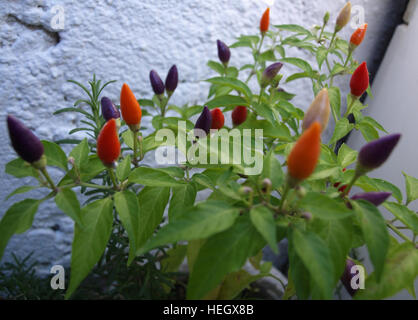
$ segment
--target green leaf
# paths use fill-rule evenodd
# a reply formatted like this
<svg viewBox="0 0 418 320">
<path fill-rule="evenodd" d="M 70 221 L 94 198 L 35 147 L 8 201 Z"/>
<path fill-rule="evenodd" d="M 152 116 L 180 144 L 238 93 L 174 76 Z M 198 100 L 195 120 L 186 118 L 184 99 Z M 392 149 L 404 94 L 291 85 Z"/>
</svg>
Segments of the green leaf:
<svg viewBox="0 0 418 320">
<path fill-rule="evenodd" d="M 212 237 L 207 240 L 200 250 L 192 272 L 190 276 L 187 291 L 187 299 L 201 299 L 209 292 L 218 286 L 227 274 L 240 270 L 248 258 L 253 256 L 265 245 L 265 241 L 251 223 L 247 217 L 244 216 L 239 218 L 233 227 Z"/>
<path fill-rule="evenodd" d="M 172 192 L 173 194 L 171 198 L 168 213 L 170 222 L 174 221 L 190 207 L 194 205 L 195 200 L 197 192 L 196 187 L 194 183 L 189 183 L 183 186 L 172 188 Z"/>
<path fill-rule="evenodd" d="M 167 257 L 162 260 L 161 263 L 161 270 L 164 272 L 168 273 L 173 272 L 177 272 L 180 266 L 184 260 L 186 256 L 188 247 L 187 245 L 177 245 L 177 246 L 171 249 L 166 252 Z"/>
<path fill-rule="evenodd" d="M 289 57 L 287 58 L 283 58 L 279 60 L 283 63 L 288 63 L 294 65 L 298 67 L 309 74 L 312 73 L 312 69 L 309 63 L 304 60 L 299 58 Z"/>
<path fill-rule="evenodd" d="M 324 241 L 329 249 L 333 263 L 335 272 L 334 282 L 334 286 L 336 285 L 340 277 L 343 273 L 346 265 L 346 258 L 351 248 L 353 235 L 352 219 L 348 218 L 347 219 L 331 220 L 318 220 L 314 221 L 315 229 L 317 233 Z"/>
<path fill-rule="evenodd" d="M 239 105 L 245 106 L 249 106 L 249 104 L 244 98 L 237 96 L 229 95 L 225 95 L 227 96 L 221 96 L 217 97 L 206 103 L 206 107 L 207 105 L 209 109 L 211 109 L 219 107 L 235 107 Z"/>
<path fill-rule="evenodd" d="M 136 194 L 128 190 L 123 190 L 125 191 L 118 192 L 114 194 L 114 203 L 116 210 L 127 233 L 129 238 L 129 256 L 127 264 L 129 266 L 134 258 L 136 253 L 139 235 L 138 234 L 140 230 L 139 225 L 139 216 L 140 216 L 138 200 Z"/>
<path fill-rule="evenodd" d="M 368 201 L 358 200 L 359 201 L 352 202 L 358 217 L 363 236 L 367 245 L 370 257 L 374 267 L 377 279 L 379 282 L 382 275 L 384 262 L 385 260 L 389 245 L 389 235 L 384 218 L 376 207 Z"/>
<path fill-rule="evenodd" d="M 405 172 L 402 172 L 404 176 L 405 180 L 406 193 L 407 197 L 406 202 L 408 205 L 409 203 L 418 199 L 418 179 L 415 178 L 406 174 Z"/>
<path fill-rule="evenodd" d="M 257 280 L 267 276 L 267 274 L 260 273 L 255 275 L 253 275 L 244 270 L 239 270 L 239 271 L 228 274 L 223 281 L 216 300 L 231 300 L 235 298 L 246 288 L 253 282 Z"/>
<path fill-rule="evenodd" d="M 252 97 L 252 93 L 248 86 L 243 82 L 239 80 L 234 78 L 224 77 L 217 77 L 206 80 L 206 81 L 215 84 L 229 87 L 243 94 L 244 94 L 247 99 L 248 102 L 250 102 Z"/>
<path fill-rule="evenodd" d="M 337 123 L 335 127 L 333 135 L 329 143 L 330 144 L 336 143 L 339 140 L 345 136 L 354 128 L 354 124 L 348 122 L 350 121 L 346 118 L 341 118 Z"/>
<path fill-rule="evenodd" d="M 337 120 L 341 115 L 341 98 L 340 89 L 337 87 L 331 87 L 329 88 L 328 89 L 328 93 L 331 107 L 333 111 L 337 116 Z"/>
<path fill-rule="evenodd" d="M 292 244 L 297 255 L 302 260 L 304 265 L 309 272 L 311 278 L 320 295 L 321 299 L 332 299 L 333 291 L 333 282 L 335 271 L 333 267 L 333 263 L 330 252 L 325 242 L 318 236 L 314 233 L 310 232 L 303 232 L 295 228 L 291 233 L 291 238 Z"/>
<path fill-rule="evenodd" d="M 413 211 L 409 209 L 405 206 L 404 205 L 391 202 L 385 202 L 384 206 L 398 219 L 409 228 L 415 233 L 413 234 L 418 234 L 418 215 Z"/>
<path fill-rule="evenodd" d="M 55 202 L 58 208 L 71 218 L 78 224 L 82 227 L 81 216 L 81 211 L 80 204 L 74 191 L 68 188 L 64 188 L 59 191 L 55 197 Z"/>
<path fill-rule="evenodd" d="M 289 269 L 288 273 L 289 285 L 292 287 L 288 290 L 286 289 L 285 297 L 295 294 L 292 292 L 296 291 L 297 298 L 300 300 L 305 300 L 309 299 L 311 290 L 311 279 L 309 271 L 305 266 L 303 262 L 296 252 L 293 245 L 293 241 L 290 241 L 288 245 L 289 259 Z"/>
<path fill-rule="evenodd" d="M 70 153 L 70 156 L 74 158 L 75 165 L 80 169 L 87 164 L 88 161 L 89 147 L 86 137 L 84 140 L 75 147 L 73 149 Z"/>
<path fill-rule="evenodd" d="M 376 129 L 371 125 L 367 122 L 363 122 L 363 121 L 358 124 L 358 125 L 361 132 L 366 141 L 369 142 L 375 140 L 379 138 L 379 135 Z"/>
<path fill-rule="evenodd" d="M 235 67 L 234 67 L 231 66 L 227 68 L 226 73 L 226 77 L 237 78 L 239 73 L 238 69 Z"/>
<path fill-rule="evenodd" d="M 47 141 L 43 140 L 41 141 L 44 147 L 44 153 L 47 159 L 47 165 L 51 166 L 55 166 L 65 170 L 67 170 L 67 157 L 64 151 L 57 144 Z"/>
<path fill-rule="evenodd" d="M 34 217 L 37 211 L 39 205 L 41 201 L 34 199 L 25 199 L 25 200 L 15 203 L 8 209 L 2 218 L 0 222 L 0 261 L 8 242 L 11 237 L 15 234 L 19 234 L 24 232 L 29 229 L 32 225 Z"/>
<path fill-rule="evenodd" d="M 277 45 L 275 48 L 278 53 L 279 53 L 282 58 L 285 58 L 286 55 L 284 47 L 281 45 Z"/>
<path fill-rule="evenodd" d="M 324 47 L 319 47 L 317 50 L 316 55 L 316 59 L 319 67 L 319 71 L 321 68 L 323 63 L 327 57 L 328 53 L 328 50 Z"/>
<path fill-rule="evenodd" d="M 261 104 L 255 104 L 254 107 L 256 112 L 262 117 L 269 121 L 272 125 L 276 125 L 277 123 L 275 116 L 271 107 L 264 103 L 259 103 Z"/>
<path fill-rule="evenodd" d="M 356 181 L 355 185 L 361 188 L 365 191 L 367 192 L 376 191 L 384 191 L 391 192 L 393 197 L 397 199 L 400 204 L 402 201 L 402 194 L 398 187 L 387 181 L 381 179 L 366 177 L 368 176 L 362 176 Z"/>
<path fill-rule="evenodd" d="M 224 66 L 221 63 L 213 61 L 208 61 L 207 66 L 211 68 L 213 70 L 221 75 L 224 74 L 225 70 Z"/>
<path fill-rule="evenodd" d="M 352 149 L 349 147 L 344 143 L 340 148 L 338 152 L 338 155 L 337 160 L 341 167 L 344 168 L 348 167 L 350 165 L 356 161 L 358 153 L 357 151 Z"/>
<path fill-rule="evenodd" d="M 185 184 L 185 181 L 177 180 L 164 171 L 147 167 L 140 167 L 133 170 L 129 176 L 128 181 L 131 183 L 137 183 L 141 184 L 145 186 L 162 187 L 173 187 L 180 186 Z"/>
<path fill-rule="evenodd" d="M 207 201 L 201 203 L 190 209 L 173 222 L 166 225 L 160 229 L 155 237 L 150 239 L 150 241 L 136 253 L 140 254 L 156 247 L 167 244 L 176 242 L 181 240 L 186 241 L 205 238 L 229 228 L 235 221 L 239 214 L 239 209 L 232 207 L 229 203 L 218 201 Z"/>
<path fill-rule="evenodd" d="M 366 280 L 365 285 L 365 290 L 360 290 L 355 294 L 355 299 L 367 299 L 378 300 L 388 298 L 394 295 L 403 289 L 411 287 L 418 276 L 418 251 L 412 243 L 402 243 L 389 253 L 384 264 L 384 267 L 380 282 L 376 277 L 375 273 L 371 274 Z"/>
<path fill-rule="evenodd" d="M 272 250 L 278 255 L 278 248 L 276 238 L 276 227 L 274 218 L 273 214 L 270 210 L 263 206 L 256 206 L 251 209 L 250 213 L 250 217 L 252 222 L 254 226 L 261 235 L 266 241 L 269 245 Z"/>
<path fill-rule="evenodd" d="M 117 178 L 121 181 L 123 181 L 128 178 L 129 175 L 131 171 L 131 156 L 129 155 L 127 155 L 118 165 L 116 169 L 116 174 Z"/>
<path fill-rule="evenodd" d="M 349 209 L 344 205 L 343 201 L 338 201 L 329 197 L 329 196 L 320 193 L 309 192 L 299 203 L 300 208 L 312 213 L 314 217 L 327 220 L 332 219 L 343 219 L 353 214 L 353 211 Z"/>
<path fill-rule="evenodd" d="M 40 188 L 36 186 L 22 186 L 17 188 L 6 197 L 5 200 L 7 200 L 13 196 L 19 194 L 25 193 L 35 189 Z"/>
<path fill-rule="evenodd" d="M 101 257 L 105 249 L 111 234 L 112 228 L 113 217 L 112 213 L 113 209 L 111 198 L 106 198 L 95 201 L 82 208 L 81 214 L 84 228 L 80 228 L 76 223 L 74 233 L 74 238 L 72 246 L 71 267 L 71 274 L 70 283 L 65 296 L 66 300 L 72 295 L 82 281 L 89 273 Z"/>
<path fill-rule="evenodd" d="M 274 27 L 279 28 L 277 29 L 293 32 L 300 34 L 311 35 L 311 32 L 301 26 L 294 24 L 283 24 L 279 25 L 274 25 Z"/>
<path fill-rule="evenodd" d="M 156 229 L 160 224 L 163 218 L 164 212 L 168 202 L 170 195 L 170 188 L 158 187 L 146 187 L 138 194 L 139 212 L 139 229 L 138 236 L 137 249 L 141 248 L 146 242 L 153 234 Z"/>
<path fill-rule="evenodd" d="M 18 178 L 29 177 L 27 176 L 38 177 L 39 175 L 36 169 L 34 168 L 28 163 L 24 161 L 20 158 L 17 158 L 7 163 L 5 167 L 5 171 L 6 173 Z"/>
<path fill-rule="evenodd" d="M 274 190 L 281 186 L 283 184 L 285 176 L 283 172 L 282 167 L 279 161 L 276 157 L 273 151 L 273 149 L 271 149 L 267 155 L 265 157 L 263 163 L 263 170 L 260 179 L 268 178 L 271 180 L 272 186 L 272 190 Z"/>
<path fill-rule="evenodd" d="M 276 58 L 274 54 L 274 50 L 270 49 L 260 54 L 258 59 L 259 59 L 260 62 L 267 61 L 276 61 Z"/>
<path fill-rule="evenodd" d="M 198 173 L 197 173 L 193 175 L 192 180 L 198 184 L 198 185 L 203 186 L 203 188 L 199 188 L 199 191 L 204 189 L 207 188 L 214 190 L 215 190 L 215 186 L 213 182 L 209 177 L 204 174 Z"/>
</svg>

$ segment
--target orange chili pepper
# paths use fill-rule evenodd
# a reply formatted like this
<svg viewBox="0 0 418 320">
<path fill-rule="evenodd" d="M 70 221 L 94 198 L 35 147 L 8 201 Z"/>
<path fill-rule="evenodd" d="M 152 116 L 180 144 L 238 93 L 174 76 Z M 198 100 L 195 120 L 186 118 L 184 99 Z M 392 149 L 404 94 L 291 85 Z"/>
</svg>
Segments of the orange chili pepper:
<svg viewBox="0 0 418 320">
<path fill-rule="evenodd" d="M 101 130 L 97 139 L 97 152 L 98 156 L 105 166 L 112 166 L 113 162 L 117 160 L 120 154 L 120 143 L 118 135 L 117 128 L 116 120 L 112 118 L 112 119 L 107 122 L 106 123 Z"/>
<path fill-rule="evenodd" d="M 301 180 L 305 179 L 310 176 L 313 172 L 317 164 L 320 154 L 320 144 L 321 126 L 318 122 L 314 122 L 301 136 L 296 143 L 292 150 L 287 159 L 288 170 L 289 176 L 297 180 Z"/>
<path fill-rule="evenodd" d="M 140 106 L 133 93 L 129 87 L 126 83 L 124 83 L 121 90 L 120 99 L 120 103 L 122 116 L 126 123 L 132 131 L 138 131 L 140 127 L 141 118 L 142 116 L 142 112 Z"/>
<path fill-rule="evenodd" d="M 350 48 L 353 50 L 363 42 L 367 29 L 368 25 L 367 23 L 361 26 L 355 31 L 353 33 L 350 39 Z"/>
<path fill-rule="evenodd" d="M 270 8 L 267 8 L 263 14 L 261 19 L 260 22 L 260 29 L 261 33 L 264 33 L 268 31 L 269 27 L 269 18 Z"/>
</svg>

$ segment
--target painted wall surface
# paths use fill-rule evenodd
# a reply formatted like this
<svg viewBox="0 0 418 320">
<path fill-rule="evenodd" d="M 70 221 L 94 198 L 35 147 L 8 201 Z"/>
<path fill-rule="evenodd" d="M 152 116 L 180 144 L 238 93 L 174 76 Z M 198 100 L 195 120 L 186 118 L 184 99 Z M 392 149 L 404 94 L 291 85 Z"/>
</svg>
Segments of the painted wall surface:
<svg viewBox="0 0 418 320">
<path fill-rule="evenodd" d="M 230 45 L 239 34 L 254 34 L 258 32 L 259 19 L 270 1 L 240 0 L 210 0 L 206 1 L 186 0 L 140 0 L 90 0 L 86 1 L 66 0 L 16 0 L 10 1 L 0 0 L 0 123 L 0 172 L 2 208 L 6 208 L 23 197 L 16 196 L 6 202 L 2 199 L 23 182 L 4 173 L 4 165 L 16 156 L 9 144 L 5 119 L 7 114 L 12 114 L 20 118 L 42 139 L 58 140 L 67 137 L 67 132 L 80 124 L 80 118 L 74 114 L 51 116 L 57 108 L 70 107 L 84 93 L 66 80 L 73 79 L 85 83 L 92 78 L 93 72 L 102 80 L 118 80 L 106 89 L 104 94 L 117 101 L 122 83 L 127 82 L 139 99 L 152 97 L 148 71 L 155 68 L 163 77 L 173 63 L 179 67 L 180 84 L 172 99 L 173 103 L 179 105 L 186 103 L 204 103 L 207 95 L 208 84 L 200 81 L 214 75 L 205 63 L 210 59 L 217 60 L 216 40 L 220 39 Z M 34 250 L 34 257 L 41 263 L 40 272 L 48 273 L 51 265 L 58 264 L 69 265 L 73 224 L 51 201 L 43 204 L 36 215 L 33 227 L 26 233 L 13 237 L 6 250 L 5 259 L 10 259 L 12 251 L 21 257 Z M 280 0 L 271 6 L 271 24 L 296 23 L 308 27 L 321 23 L 325 11 L 330 10 L 332 26 L 340 9 L 345 4 L 345 0 Z M 354 58 L 372 63 L 384 28 L 390 20 L 390 0 L 355 0 L 351 2 L 364 9 L 369 27 L 366 41 L 356 53 Z M 306 110 L 314 96 L 309 81 L 299 80 L 283 88 L 298 95 L 293 102 L 298 107 Z M 245 50 L 232 51 L 231 65 L 241 66 L 250 61 L 250 53 Z M 63 10 L 64 25 L 62 30 L 57 31 L 51 27 L 51 22 L 60 23 L 55 16 Z M 292 50 L 287 55 L 316 60 L 299 50 Z M 348 26 L 340 35 L 347 39 L 354 30 Z M 298 70 L 286 65 L 282 70 L 287 76 Z M 347 92 L 348 78 L 336 82 Z M 32 192 L 30 197 L 41 197 L 41 192 Z M 60 172 L 52 171 L 53 176 L 57 177 Z M 0 217 L 6 211 L 1 208 Z M 28 178 L 25 183 L 35 182 Z"/>
</svg>

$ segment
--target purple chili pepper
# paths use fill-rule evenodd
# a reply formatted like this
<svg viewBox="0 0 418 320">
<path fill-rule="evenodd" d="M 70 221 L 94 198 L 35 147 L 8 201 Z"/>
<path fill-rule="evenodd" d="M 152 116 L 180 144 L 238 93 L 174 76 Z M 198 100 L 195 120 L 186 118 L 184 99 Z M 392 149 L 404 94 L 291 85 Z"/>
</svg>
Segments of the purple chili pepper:
<svg viewBox="0 0 418 320">
<path fill-rule="evenodd" d="M 168 93 L 170 93 L 174 92 L 177 87 L 178 83 L 178 71 L 176 65 L 173 65 L 170 69 L 167 75 L 165 82 L 165 86 Z"/>
<path fill-rule="evenodd" d="M 355 195 L 350 198 L 353 200 L 366 200 L 370 202 L 376 206 L 379 206 L 391 196 L 391 192 L 368 192 L 366 193 L 360 193 Z"/>
<path fill-rule="evenodd" d="M 383 164 L 388 158 L 397 144 L 402 134 L 392 134 L 387 136 L 386 136 L 370 142 L 361 148 L 358 158 L 358 165 L 364 170 L 371 170 L 377 168 Z"/>
<path fill-rule="evenodd" d="M 33 163 L 41 159 L 41 158 L 44 153 L 44 147 L 39 138 L 34 135 L 30 129 L 29 129 L 21 122 L 13 116 L 9 115 L 8 114 L 7 119 L 8 130 L 12 145 L 17 154 L 26 162 Z"/>
<path fill-rule="evenodd" d="M 212 120 L 212 116 L 210 111 L 208 107 L 206 106 L 204 106 L 204 108 L 201 114 L 197 120 L 195 125 L 194 129 L 199 129 L 203 130 L 207 135 L 210 131 Z"/>
<path fill-rule="evenodd" d="M 223 42 L 219 40 L 217 40 L 218 56 L 220 61 L 225 65 L 227 65 L 230 59 L 231 53 L 229 47 Z"/>
<path fill-rule="evenodd" d="M 103 118 L 107 121 L 113 118 L 116 119 L 120 118 L 120 113 L 119 111 L 113 103 L 108 97 L 103 97 L 101 100 L 101 109 Z"/>
<path fill-rule="evenodd" d="M 282 67 L 283 65 L 280 61 L 269 66 L 263 71 L 261 79 L 261 85 L 262 87 L 266 87 L 276 76 Z"/>
<path fill-rule="evenodd" d="M 354 275 L 350 273 L 352 268 L 355 264 L 351 259 L 347 259 L 346 262 L 346 266 L 343 274 L 340 279 L 342 283 L 350 295 L 352 296 L 356 293 L 358 289 L 353 289 L 351 285 L 351 279 L 352 279 Z"/>
<path fill-rule="evenodd" d="M 151 85 L 153 90 L 156 95 L 160 95 L 163 94 L 165 89 L 164 84 L 157 72 L 155 70 L 151 70 L 150 75 L 150 79 Z"/>
</svg>

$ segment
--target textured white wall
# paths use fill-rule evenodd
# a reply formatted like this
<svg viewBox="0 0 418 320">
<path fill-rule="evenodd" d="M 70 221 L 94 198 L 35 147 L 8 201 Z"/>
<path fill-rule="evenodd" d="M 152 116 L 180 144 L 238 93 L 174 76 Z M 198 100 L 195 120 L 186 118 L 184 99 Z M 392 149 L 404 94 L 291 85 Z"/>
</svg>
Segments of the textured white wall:
<svg viewBox="0 0 418 320">
<path fill-rule="evenodd" d="M 216 39 L 220 39 L 230 45 L 239 34 L 254 34 L 258 32 L 259 20 L 269 1 L 241 0 L 211 0 L 207 1 L 185 0 L 124 0 L 90 0 L 86 1 L 64 0 L 16 0 L 10 1 L 0 0 L 0 133 L 2 137 L 0 159 L 0 200 L 22 182 L 4 173 L 4 164 L 16 157 L 8 142 L 5 118 L 8 113 L 18 116 L 41 138 L 56 140 L 66 137 L 68 131 L 78 125 L 79 117 L 71 114 L 52 116 L 53 111 L 59 108 L 72 106 L 82 93 L 78 88 L 66 81 L 71 78 L 86 84 L 94 72 L 102 80 L 118 80 L 104 91 L 106 95 L 117 101 L 121 84 L 127 81 L 139 99 L 152 97 L 148 71 L 155 68 L 163 78 L 172 64 L 177 64 L 180 77 L 179 86 L 172 99 L 173 104 L 181 105 L 185 103 L 205 103 L 208 85 L 201 80 L 213 75 L 206 65 L 207 59 L 217 60 Z M 25 234 L 13 237 L 6 250 L 5 259 L 10 259 L 10 252 L 23 256 L 34 249 L 36 258 L 45 266 L 39 271 L 47 273 L 51 265 L 58 263 L 68 264 L 70 257 L 70 245 L 72 237 L 72 221 L 56 209 L 53 202 L 42 204 L 37 214 L 33 228 Z M 345 2 L 344 0 L 279 0 L 271 8 L 271 24 L 296 23 L 309 27 L 321 23 L 326 9 L 332 13 L 330 22 L 334 23 L 336 15 Z M 356 53 L 357 60 L 370 60 L 374 54 L 371 50 L 379 40 L 378 32 L 385 23 L 385 12 L 390 0 L 354 0 L 352 5 L 362 5 L 366 12 L 366 20 L 369 24 L 367 40 Z M 306 109 L 313 97 L 309 82 L 300 80 L 284 88 L 299 95 L 294 101 L 297 106 Z M 65 21 L 64 29 L 57 33 L 51 29 L 50 22 L 54 15 L 51 10 L 55 4 L 64 7 Z M 242 65 L 248 61 L 251 55 L 244 49 L 238 53 L 235 48 L 232 52 L 231 65 Z M 6 208 L 23 197 L 15 197 L 1 204 L 0 217 Z M 286 65 L 282 71 L 289 76 L 297 70 Z M 292 50 L 293 56 L 308 57 L 298 50 Z M 348 28 L 342 33 L 347 39 L 353 30 Z M 348 87 L 348 79 L 340 82 L 345 91 Z M 34 192 L 31 197 L 40 197 L 40 193 Z M 25 182 L 34 183 L 29 177 Z"/>
</svg>

